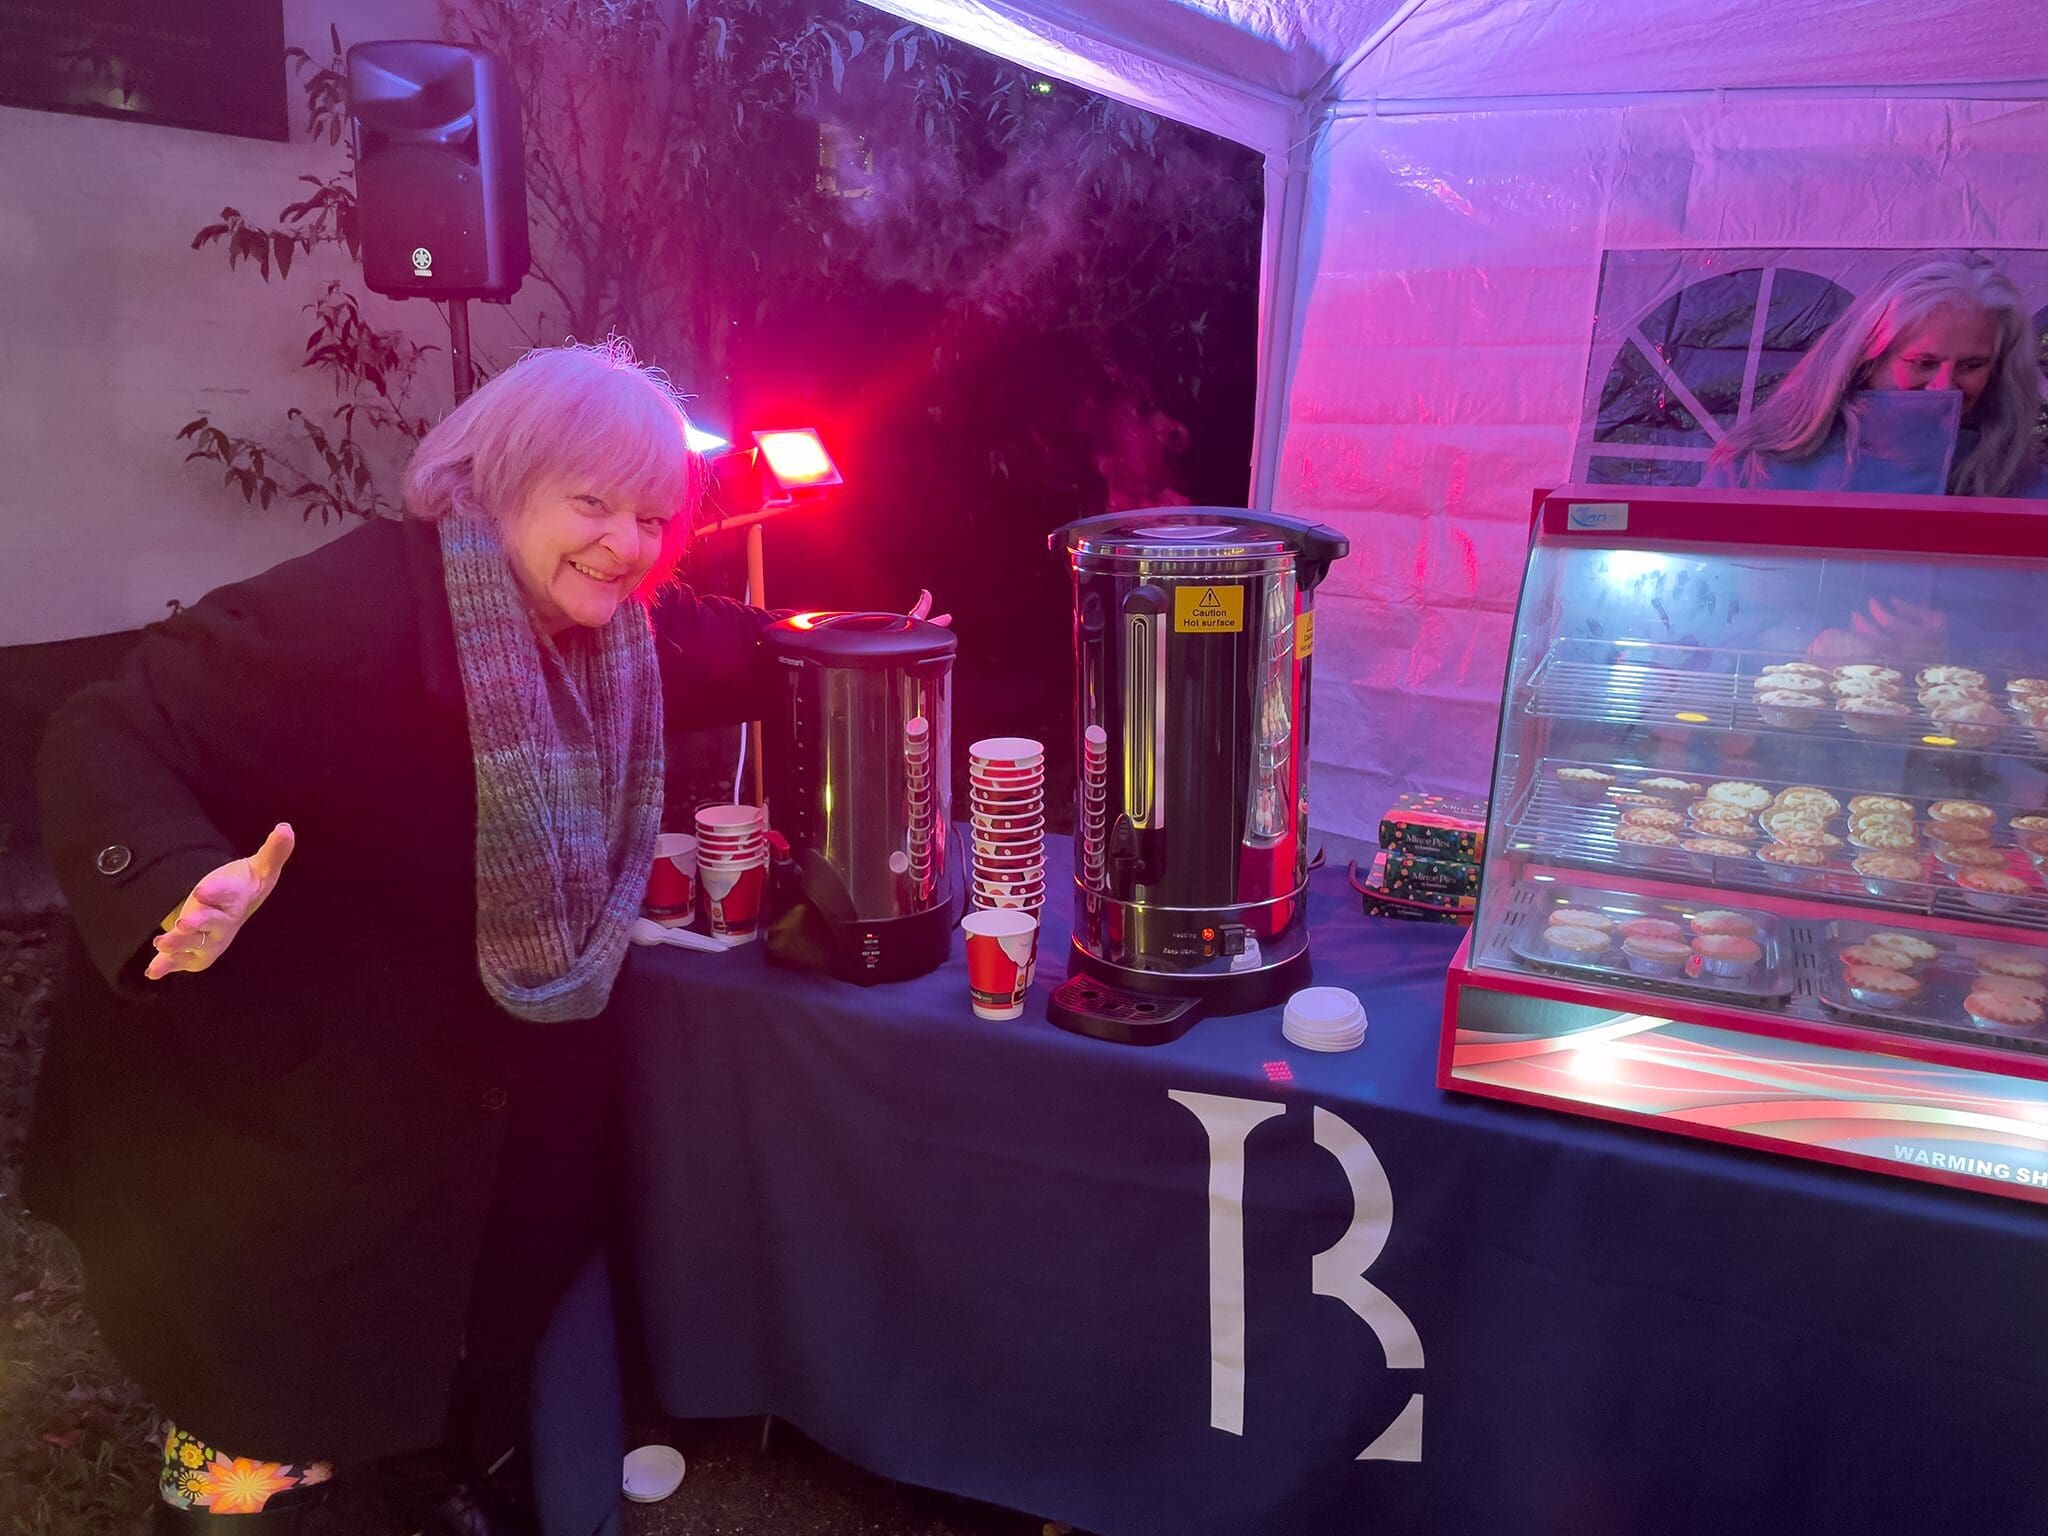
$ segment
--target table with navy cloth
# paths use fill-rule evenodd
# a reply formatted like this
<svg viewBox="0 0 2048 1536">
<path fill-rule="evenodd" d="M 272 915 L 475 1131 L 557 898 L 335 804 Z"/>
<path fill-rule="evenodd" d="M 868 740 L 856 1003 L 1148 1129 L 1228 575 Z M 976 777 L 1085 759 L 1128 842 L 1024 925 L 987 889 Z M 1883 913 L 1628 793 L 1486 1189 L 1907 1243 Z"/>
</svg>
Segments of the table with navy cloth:
<svg viewBox="0 0 2048 1536">
<path fill-rule="evenodd" d="M 1759 1533 L 2048 1531 L 2048 1222 L 2039 1208 L 1445 1094 L 1434 1083 L 1445 969 L 1460 932 L 1363 916 L 1341 870 L 1323 869 L 1310 886 L 1315 980 L 1356 990 L 1371 1018 L 1362 1049 L 1324 1056 L 1286 1043 L 1277 1010 L 1205 1021 L 1179 1041 L 1145 1050 L 1102 1043 L 1048 1025 L 1043 998 L 1065 971 L 1065 905 L 1050 907 L 1036 994 L 1023 1021 L 983 1022 L 970 1013 L 961 952 L 928 978 L 870 989 L 767 967 L 757 946 L 724 955 L 638 950 L 622 979 L 625 1272 L 662 1407 L 679 1417 L 774 1414 L 866 1468 L 1113 1536 L 1361 1533 Z"/>
</svg>

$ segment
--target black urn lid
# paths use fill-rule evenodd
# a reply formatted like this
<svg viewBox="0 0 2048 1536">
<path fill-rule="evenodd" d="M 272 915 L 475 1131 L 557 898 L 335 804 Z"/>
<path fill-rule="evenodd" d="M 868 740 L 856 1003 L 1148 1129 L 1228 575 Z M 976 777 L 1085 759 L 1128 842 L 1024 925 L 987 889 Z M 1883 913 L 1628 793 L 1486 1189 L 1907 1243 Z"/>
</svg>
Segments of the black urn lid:
<svg viewBox="0 0 2048 1536">
<path fill-rule="evenodd" d="M 777 622 L 764 631 L 763 643 L 776 657 L 834 667 L 877 668 L 910 668 L 954 659 L 958 645 L 950 629 L 893 612 L 803 612 Z"/>
</svg>

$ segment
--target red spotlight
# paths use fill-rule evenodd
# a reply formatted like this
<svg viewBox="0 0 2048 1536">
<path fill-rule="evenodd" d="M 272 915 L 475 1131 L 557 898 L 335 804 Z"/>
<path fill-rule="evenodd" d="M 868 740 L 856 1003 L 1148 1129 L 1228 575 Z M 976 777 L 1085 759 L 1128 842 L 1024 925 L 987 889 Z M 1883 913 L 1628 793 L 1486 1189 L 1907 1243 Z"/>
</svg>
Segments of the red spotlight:
<svg viewBox="0 0 2048 1536">
<path fill-rule="evenodd" d="M 843 485 L 843 479 L 814 428 L 756 431 L 752 435 L 758 447 L 766 473 L 782 495 Z"/>
</svg>

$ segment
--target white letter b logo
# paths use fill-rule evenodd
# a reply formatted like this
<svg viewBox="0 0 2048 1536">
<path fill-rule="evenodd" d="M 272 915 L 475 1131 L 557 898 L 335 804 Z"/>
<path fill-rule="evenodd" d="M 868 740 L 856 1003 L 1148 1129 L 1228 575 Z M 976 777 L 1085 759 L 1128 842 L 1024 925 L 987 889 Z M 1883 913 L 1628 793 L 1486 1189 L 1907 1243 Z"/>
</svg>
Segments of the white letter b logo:
<svg viewBox="0 0 2048 1536">
<path fill-rule="evenodd" d="M 1284 1104 L 1181 1091 L 1168 1093 L 1201 1121 L 1209 1142 L 1211 1426 L 1242 1435 L 1246 1367 L 1245 1282 L 1242 1206 L 1246 1142 L 1254 1127 L 1286 1112 Z M 1348 1180 L 1354 1204 L 1353 1221 L 1338 1241 L 1311 1261 L 1312 1292 L 1342 1301 L 1372 1328 L 1390 1368 L 1421 1369 L 1424 1363 L 1422 1345 L 1413 1324 L 1397 1304 L 1363 1276 L 1382 1253 L 1391 1234 L 1394 1197 L 1384 1168 L 1365 1137 L 1340 1117 L 1318 1107 L 1313 1111 L 1315 1142 L 1337 1159 Z M 1357 1459 L 1419 1461 L 1421 1456 L 1422 1395 L 1416 1392 L 1395 1419 Z"/>
</svg>

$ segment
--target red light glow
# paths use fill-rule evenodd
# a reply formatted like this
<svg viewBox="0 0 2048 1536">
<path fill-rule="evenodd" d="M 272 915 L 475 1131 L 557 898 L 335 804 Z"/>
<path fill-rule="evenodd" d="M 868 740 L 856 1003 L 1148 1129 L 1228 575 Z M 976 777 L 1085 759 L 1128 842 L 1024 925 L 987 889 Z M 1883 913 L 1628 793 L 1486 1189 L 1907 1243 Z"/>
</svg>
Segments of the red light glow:
<svg viewBox="0 0 2048 1536">
<path fill-rule="evenodd" d="M 842 484 L 842 477 L 814 429 L 759 431 L 753 434 L 769 472 L 783 489 L 795 489 Z"/>
</svg>

